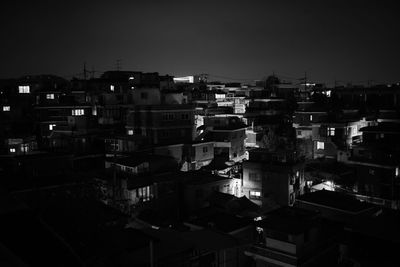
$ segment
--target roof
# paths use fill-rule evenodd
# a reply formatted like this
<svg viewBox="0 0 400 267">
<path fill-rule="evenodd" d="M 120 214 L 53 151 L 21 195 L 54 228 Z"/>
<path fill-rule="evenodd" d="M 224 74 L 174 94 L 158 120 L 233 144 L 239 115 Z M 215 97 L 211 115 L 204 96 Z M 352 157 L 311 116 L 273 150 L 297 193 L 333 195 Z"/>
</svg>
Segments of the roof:
<svg viewBox="0 0 400 267">
<path fill-rule="evenodd" d="M 376 126 L 370 126 L 364 127 L 360 129 L 361 132 L 380 133 L 389 133 L 400 134 L 400 125 L 395 123 L 382 123 Z"/>
<path fill-rule="evenodd" d="M 232 236 L 228 234 L 220 233 L 211 230 L 205 229 L 203 230 L 193 231 L 182 233 L 182 238 L 191 242 L 199 249 L 216 250 L 221 250 L 235 247 L 238 245 L 238 241 Z"/>
<path fill-rule="evenodd" d="M 351 213 L 359 213 L 363 211 L 368 210 L 374 207 L 374 206 L 365 202 L 362 202 L 349 195 L 333 191 L 323 190 L 310 193 L 301 196 L 296 199 L 299 201 L 308 202 L 312 204 L 329 207 L 328 208 L 340 210 L 344 212 Z"/>
<path fill-rule="evenodd" d="M 228 233 L 241 229 L 248 226 L 252 224 L 251 220 L 239 217 L 235 215 L 216 211 L 218 212 L 213 212 L 189 221 L 190 224 L 198 225 L 204 227 L 210 227 L 212 224 L 212 228 L 223 232 Z"/>
<path fill-rule="evenodd" d="M 317 217 L 319 214 L 319 212 L 307 210 L 299 208 L 287 207 L 282 207 L 266 214 L 266 218 L 260 221 L 256 222 L 256 225 L 265 229 L 266 229 L 283 233 L 292 234 L 296 235 L 304 232 L 309 229 L 314 227 L 318 222 Z"/>
<path fill-rule="evenodd" d="M 118 164 L 131 167 L 135 167 L 141 164 L 141 163 L 154 161 L 159 162 L 167 160 L 171 160 L 172 158 L 168 156 L 157 155 L 145 154 L 135 154 L 135 155 L 127 157 L 121 158 L 116 158 L 115 163 Z M 111 159 L 112 162 L 115 159 Z"/>
</svg>

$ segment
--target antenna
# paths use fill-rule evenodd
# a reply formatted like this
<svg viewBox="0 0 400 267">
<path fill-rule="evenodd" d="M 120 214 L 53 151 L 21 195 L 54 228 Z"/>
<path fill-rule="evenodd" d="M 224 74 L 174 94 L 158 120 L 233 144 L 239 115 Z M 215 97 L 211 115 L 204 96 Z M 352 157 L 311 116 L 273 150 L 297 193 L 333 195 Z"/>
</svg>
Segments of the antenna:
<svg viewBox="0 0 400 267">
<path fill-rule="evenodd" d="M 87 79 L 87 75 L 86 62 L 84 62 L 84 67 L 83 71 L 84 79 L 85 81 Z"/>
<path fill-rule="evenodd" d="M 116 70 L 119 71 L 121 70 L 121 64 L 122 60 L 121 59 L 117 59 L 116 62 Z"/>
</svg>

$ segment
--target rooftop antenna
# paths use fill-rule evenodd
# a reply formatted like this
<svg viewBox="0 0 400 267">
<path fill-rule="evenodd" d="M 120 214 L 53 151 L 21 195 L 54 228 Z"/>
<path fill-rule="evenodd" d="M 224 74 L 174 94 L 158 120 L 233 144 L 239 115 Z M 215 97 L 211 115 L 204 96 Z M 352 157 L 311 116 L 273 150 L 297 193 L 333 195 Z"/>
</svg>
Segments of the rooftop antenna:
<svg viewBox="0 0 400 267">
<path fill-rule="evenodd" d="M 121 59 L 117 59 L 116 62 L 116 70 L 119 71 L 121 70 L 121 64 L 122 60 Z"/>
<path fill-rule="evenodd" d="M 86 62 L 84 62 L 84 67 L 83 71 L 84 79 L 85 81 L 87 79 L 87 75 Z"/>
</svg>

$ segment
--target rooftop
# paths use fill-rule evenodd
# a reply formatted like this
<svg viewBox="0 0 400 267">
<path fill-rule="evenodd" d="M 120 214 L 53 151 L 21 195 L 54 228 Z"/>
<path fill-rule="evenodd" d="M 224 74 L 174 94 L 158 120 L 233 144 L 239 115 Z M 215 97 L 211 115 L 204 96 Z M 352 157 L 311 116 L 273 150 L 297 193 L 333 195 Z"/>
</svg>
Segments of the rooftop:
<svg viewBox="0 0 400 267">
<path fill-rule="evenodd" d="M 307 230 L 315 226 L 318 221 L 317 219 L 319 212 L 302 209 L 298 208 L 286 207 L 282 207 L 266 214 L 266 218 L 262 220 L 257 222 L 256 225 L 263 228 L 283 233 L 292 234 L 296 235 L 302 233 Z"/>
<path fill-rule="evenodd" d="M 311 203 L 316 205 L 325 206 L 329 208 L 334 209 L 340 210 L 344 212 L 356 214 L 370 209 L 374 207 L 374 206 L 365 202 L 362 202 L 349 195 L 333 191 L 323 190 L 310 193 L 300 196 L 297 200 Z"/>
</svg>

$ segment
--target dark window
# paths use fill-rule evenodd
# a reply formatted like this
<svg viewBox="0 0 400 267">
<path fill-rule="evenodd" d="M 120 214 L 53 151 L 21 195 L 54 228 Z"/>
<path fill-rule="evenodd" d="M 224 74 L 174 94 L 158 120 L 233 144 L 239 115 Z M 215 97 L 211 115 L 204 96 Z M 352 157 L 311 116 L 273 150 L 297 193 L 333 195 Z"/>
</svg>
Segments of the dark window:
<svg viewBox="0 0 400 267">
<path fill-rule="evenodd" d="M 147 99 L 148 97 L 148 96 L 147 92 L 141 92 L 140 97 L 141 95 L 141 99 Z"/>
</svg>

